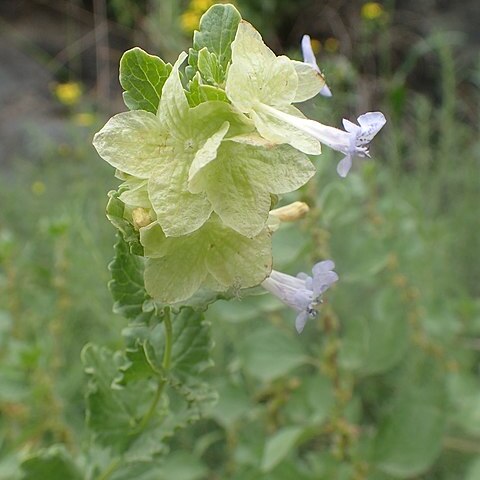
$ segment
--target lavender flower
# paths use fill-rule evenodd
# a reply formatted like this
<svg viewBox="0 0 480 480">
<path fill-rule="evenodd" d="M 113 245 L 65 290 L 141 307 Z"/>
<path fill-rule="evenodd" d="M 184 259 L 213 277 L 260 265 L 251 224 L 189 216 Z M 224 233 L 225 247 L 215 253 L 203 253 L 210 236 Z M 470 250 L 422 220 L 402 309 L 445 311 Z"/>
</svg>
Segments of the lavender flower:
<svg viewBox="0 0 480 480">
<path fill-rule="evenodd" d="M 321 296 L 330 286 L 338 280 L 338 276 L 333 270 L 335 266 L 333 261 L 327 260 L 315 264 L 312 269 L 312 277 L 304 273 L 299 273 L 296 277 L 273 270 L 268 278 L 262 282 L 262 286 L 268 291 L 279 298 L 284 303 L 298 312 L 295 324 L 298 333 L 302 332 L 308 319 L 316 317 L 318 308 L 322 301 Z"/>
<path fill-rule="evenodd" d="M 343 118 L 343 124 L 346 131 L 331 127 L 310 119 L 298 117 L 263 104 L 262 108 L 271 115 L 314 137 L 324 144 L 335 150 L 342 152 L 345 156 L 339 163 L 337 167 L 337 172 L 343 179 L 347 175 L 352 165 L 352 161 L 353 157 L 369 157 L 368 144 L 386 123 L 385 116 L 380 112 L 368 112 L 359 116 L 357 120 L 359 124 L 359 126 Z"/>
<path fill-rule="evenodd" d="M 311 39 L 309 35 L 305 35 L 302 37 L 301 46 L 304 63 L 306 63 L 313 67 L 317 72 L 321 73 L 320 69 L 317 63 L 312 47 L 311 43 Z M 319 93 L 323 96 L 328 97 L 332 97 L 332 93 L 326 83 Z"/>
</svg>

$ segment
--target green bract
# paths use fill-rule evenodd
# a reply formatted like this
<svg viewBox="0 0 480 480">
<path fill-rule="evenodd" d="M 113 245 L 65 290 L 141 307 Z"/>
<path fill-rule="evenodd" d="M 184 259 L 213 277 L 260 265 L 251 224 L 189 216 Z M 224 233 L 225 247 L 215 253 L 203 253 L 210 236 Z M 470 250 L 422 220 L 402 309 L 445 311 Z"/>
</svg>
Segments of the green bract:
<svg viewBox="0 0 480 480">
<path fill-rule="evenodd" d="M 324 77 L 309 65 L 301 62 L 292 61 L 286 56 L 276 56 L 264 43 L 261 36 L 248 22 L 242 21 L 239 25 L 235 39 L 232 44 L 232 63 L 229 70 L 226 85 L 226 92 L 228 97 L 237 108 L 251 117 L 260 134 L 265 138 L 275 143 L 288 143 L 303 152 L 310 154 L 319 154 L 321 150 L 320 144 L 317 140 L 270 115 L 264 107 L 269 106 L 294 115 L 303 116 L 300 112 L 290 104 L 304 101 L 316 95 L 325 84 Z"/>
<path fill-rule="evenodd" d="M 266 228 L 253 238 L 246 237 L 225 226 L 216 215 L 212 215 L 208 222 L 194 233 L 179 237 L 166 237 L 157 222 L 140 229 L 140 238 L 148 258 L 145 270 L 145 285 L 148 292 L 155 298 L 166 303 L 176 303 L 189 298 L 201 287 L 216 291 L 224 291 L 230 288 L 238 290 L 260 284 L 270 273 L 272 266 L 270 233 Z"/>
</svg>

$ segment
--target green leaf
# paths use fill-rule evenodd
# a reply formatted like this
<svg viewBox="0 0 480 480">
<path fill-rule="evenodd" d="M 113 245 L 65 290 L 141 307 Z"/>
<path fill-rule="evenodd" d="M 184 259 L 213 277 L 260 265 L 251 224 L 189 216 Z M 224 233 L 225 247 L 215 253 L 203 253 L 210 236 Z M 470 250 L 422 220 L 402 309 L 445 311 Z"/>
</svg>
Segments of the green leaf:
<svg viewBox="0 0 480 480">
<path fill-rule="evenodd" d="M 394 399 L 391 409 L 381 422 L 379 430 L 375 438 L 373 458 L 377 467 L 386 473 L 401 478 L 408 478 L 419 475 L 427 470 L 432 465 L 442 449 L 443 434 L 446 428 L 445 393 L 443 372 L 437 370 L 438 366 L 434 362 L 423 355 L 419 355 L 411 363 L 405 372 L 398 385 L 399 393 Z"/>
<path fill-rule="evenodd" d="M 294 334 L 293 321 L 292 324 L 292 334 L 288 335 L 271 326 L 266 326 L 255 331 L 245 337 L 242 342 L 239 354 L 243 366 L 247 373 L 265 382 L 271 381 L 276 378 L 286 374 L 295 368 L 305 363 L 306 357 L 298 340 Z"/>
<path fill-rule="evenodd" d="M 170 64 L 166 64 L 158 57 L 150 55 L 138 47 L 136 47 L 125 52 L 120 61 L 120 83 L 124 90 L 123 96 L 126 106 L 131 110 L 145 110 L 152 113 L 156 113 L 157 111 L 164 84 L 170 74 L 172 68 Z"/>
<path fill-rule="evenodd" d="M 204 319 L 204 315 L 189 308 L 182 308 L 178 314 L 172 319 L 173 337 L 173 343 L 171 361 L 171 370 L 174 376 L 184 379 L 191 377 L 198 377 L 199 374 L 212 365 L 212 361 L 210 357 L 210 352 L 213 346 L 210 336 L 210 326 Z M 163 356 L 163 352 L 165 347 L 165 333 L 162 325 L 158 325 L 151 334 L 150 339 L 151 344 L 157 355 L 157 362 L 160 363 Z"/>
<path fill-rule="evenodd" d="M 240 14 L 234 6 L 229 4 L 226 5 L 218 4 L 212 6 L 200 19 L 199 31 L 194 31 L 193 42 L 193 48 L 189 53 L 189 64 L 195 69 L 197 68 L 198 58 L 198 52 L 205 48 L 211 53 L 215 54 L 224 73 L 231 59 L 231 43 L 233 42 L 239 24 L 241 20 Z"/>
<path fill-rule="evenodd" d="M 86 396 L 87 404 L 87 424 L 93 433 L 96 441 L 101 444 L 110 447 L 115 451 L 124 451 L 128 446 L 131 440 L 128 436 L 137 425 L 140 415 L 136 416 L 139 404 L 145 404 L 145 391 L 138 390 L 137 404 L 130 404 L 124 390 L 119 389 L 113 390 L 111 385 L 118 374 L 118 365 L 113 353 L 106 348 L 102 348 L 89 344 L 82 351 L 82 360 L 86 372 L 90 377 Z"/>
<path fill-rule="evenodd" d="M 319 374 L 315 374 L 304 378 L 300 387 L 291 394 L 288 401 L 285 405 L 284 411 L 288 416 L 292 423 L 297 424 L 321 425 L 327 418 L 335 404 L 335 400 L 334 389 L 331 381 L 326 377 Z"/>
<path fill-rule="evenodd" d="M 197 73 L 192 80 L 189 85 L 189 90 L 186 94 L 190 107 L 194 107 L 202 103 L 210 101 L 219 101 L 229 103 L 229 101 L 224 90 L 211 85 L 206 85 L 201 83 L 201 78 L 198 73 Z"/>
<path fill-rule="evenodd" d="M 47 449 L 41 450 L 30 456 L 23 461 L 21 465 L 22 473 L 22 480 L 38 480 L 42 479 L 55 480 L 83 480 L 84 476 L 74 462 L 72 458 L 63 445 L 54 445 Z"/>
<path fill-rule="evenodd" d="M 218 402 L 209 413 L 209 417 L 214 419 L 225 428 L 229 429 L 244 416 L 250 412 L 251 404 L 247 395 L 244 387 L 234 385 L 228 381 L 222 381 L 217 387 L 219 398 Z"/>
<path fill-rule="evenodd" d="M 305 431 L 305 427 L 299 426 L 284 427 L 278 431 L 271 437 L 267 441 L 262 459 L 261 468 L 263 472 L 267 472 L 271 470 L 282 461 L 295 446 Z"/>
<path fill-rule="evenodd" d="M 391 288 L 384 288 L 378 292 L 374 300 L 372 311 L 368 319 L 358 318 L 352 318 L 345 327 L 345 337 L 342 345 L 340 358 L 343 365 L 348 368 L 359 369 L 365 374 L 377 374 L 391 369 L 404 358 L 409 344 L 409 327 L 405 319 L 405 306 L 397 291 Z"/>
<path fill-rule="evenodd" d="M 149 298 L 144 286 L 143 276 L 144 266 L 143 258 L 130 253 L 128 245 L 122 237 L 121 234 L 117 234 L 117 242 L 114 247 L 114 258 L 109 265 L 109 269 L 112 275 L 112 279 L 109 283 L 109 288 L 115 303 L 113 307 L 114 312 L 119 314 L 130 320 L 148 320 L 152 312 L 144 312 L 143 308 L 145 303 Z"/>
<path fill-rule="evenodd" d="M 223 82 L 225 74 L 221 65 L 215 53 L 209 52 L 207 48 L 204 48 L 199 51 L 198 56 L 198 69 L 201 74 L 206 81 L 214 85 L 218 85 Z"/>
</svg>

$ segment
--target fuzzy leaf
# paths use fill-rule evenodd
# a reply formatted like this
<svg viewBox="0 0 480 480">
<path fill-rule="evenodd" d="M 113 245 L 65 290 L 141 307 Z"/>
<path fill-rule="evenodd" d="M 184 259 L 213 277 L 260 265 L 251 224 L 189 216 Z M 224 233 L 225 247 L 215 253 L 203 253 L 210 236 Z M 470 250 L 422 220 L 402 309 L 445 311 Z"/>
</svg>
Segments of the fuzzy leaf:
<svg viewBox="0 0 480 480">
<path fill-rule="evenodd" d="M 223 82 L 225 74 L 221 66 L 217 57 L 214 53 L 209 52 L 207 48 L 204 48 L 199 51 L 198 56 L 198 69 L 201 74 L 206 81 L 215 85 L 218 85 Z"/>
<path fill-rule="evenodd" d="M 79 469 L 63 445 L 56 445 L 39 451 L 25 459 L 21 464 L 22 474 L 21 480 L 38 480 L 42 479 L 55 480 L 82 480 L 84 476 Z"/>
<path fill-rule="evenodd" d="M 149 298 L 144 286 L 143 274 L 144 268 L 144 263 L 143 258 L 130 253 L 128 245 L 122 237 L 121 234 L 117 234 L 117 242 L 114 247 L 115 253 L 114 258 L 109 265 L 109 269 L 112 275 L 112 279 L 109 283 L 109 288 L 115 303 L 113 307 L 114 312 L 119 314 L 130 320 L 148 321 L 152 314 L 148 312 L 144 312 L 143 308 L 144 304 Z"/>
<path fill-rule="evenodd" d="M 216 55 L 218 61 L 224 72 L 226 71 L 231 58 L 231 44 L 234 39 L 241 18 L 240 14 L 233 5 L 226 5 L 218 4 L 213 6 L 204 14 L 200 20 L 199 31 L 194 31 L 193 42 L 193 47 L 189 53 L 189 64 L 195 69 L 197 68 L 198 56 L 198 52 L 204 48 Z"/>
<path fill-rule="evenodd" d="M 170 64 L 166 64 L 158 57 L 149 54 L 137 47 L 136 47 L 124 53 L 120 61 L 120 83 L 124 90 L 123 96 L 126 106 L 131 110 L 145 110 L 152 113 L 156 113 L 164 84 L 170 73 L 172 68 Z"/>
<path fill-rule="evenodd" d="M 224 90 L 214 86 L 210 85 L 206 85 L 201 83 L 198 73 L 189 84 L 189 90 L 186 94 L 190 106 L 194 107 L 202 103 L 209 101 L 216 101 L 229 102 L 228 98 Z"/>
</svg>

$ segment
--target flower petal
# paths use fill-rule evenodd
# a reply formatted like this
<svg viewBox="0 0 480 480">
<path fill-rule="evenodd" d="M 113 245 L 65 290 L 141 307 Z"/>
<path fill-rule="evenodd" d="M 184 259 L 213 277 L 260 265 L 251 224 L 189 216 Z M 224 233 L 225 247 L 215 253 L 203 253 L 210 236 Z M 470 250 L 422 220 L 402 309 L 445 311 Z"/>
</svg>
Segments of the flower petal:
<svg viewBox="0 0 480 480">
<path fill-rule="evenodd" d="M 337 168 L 337 172 L 340 177 L 345 178 L 350 170 L 352 166 L 352 155 L 348 154 L 338 163 Z"/>
</svg>

